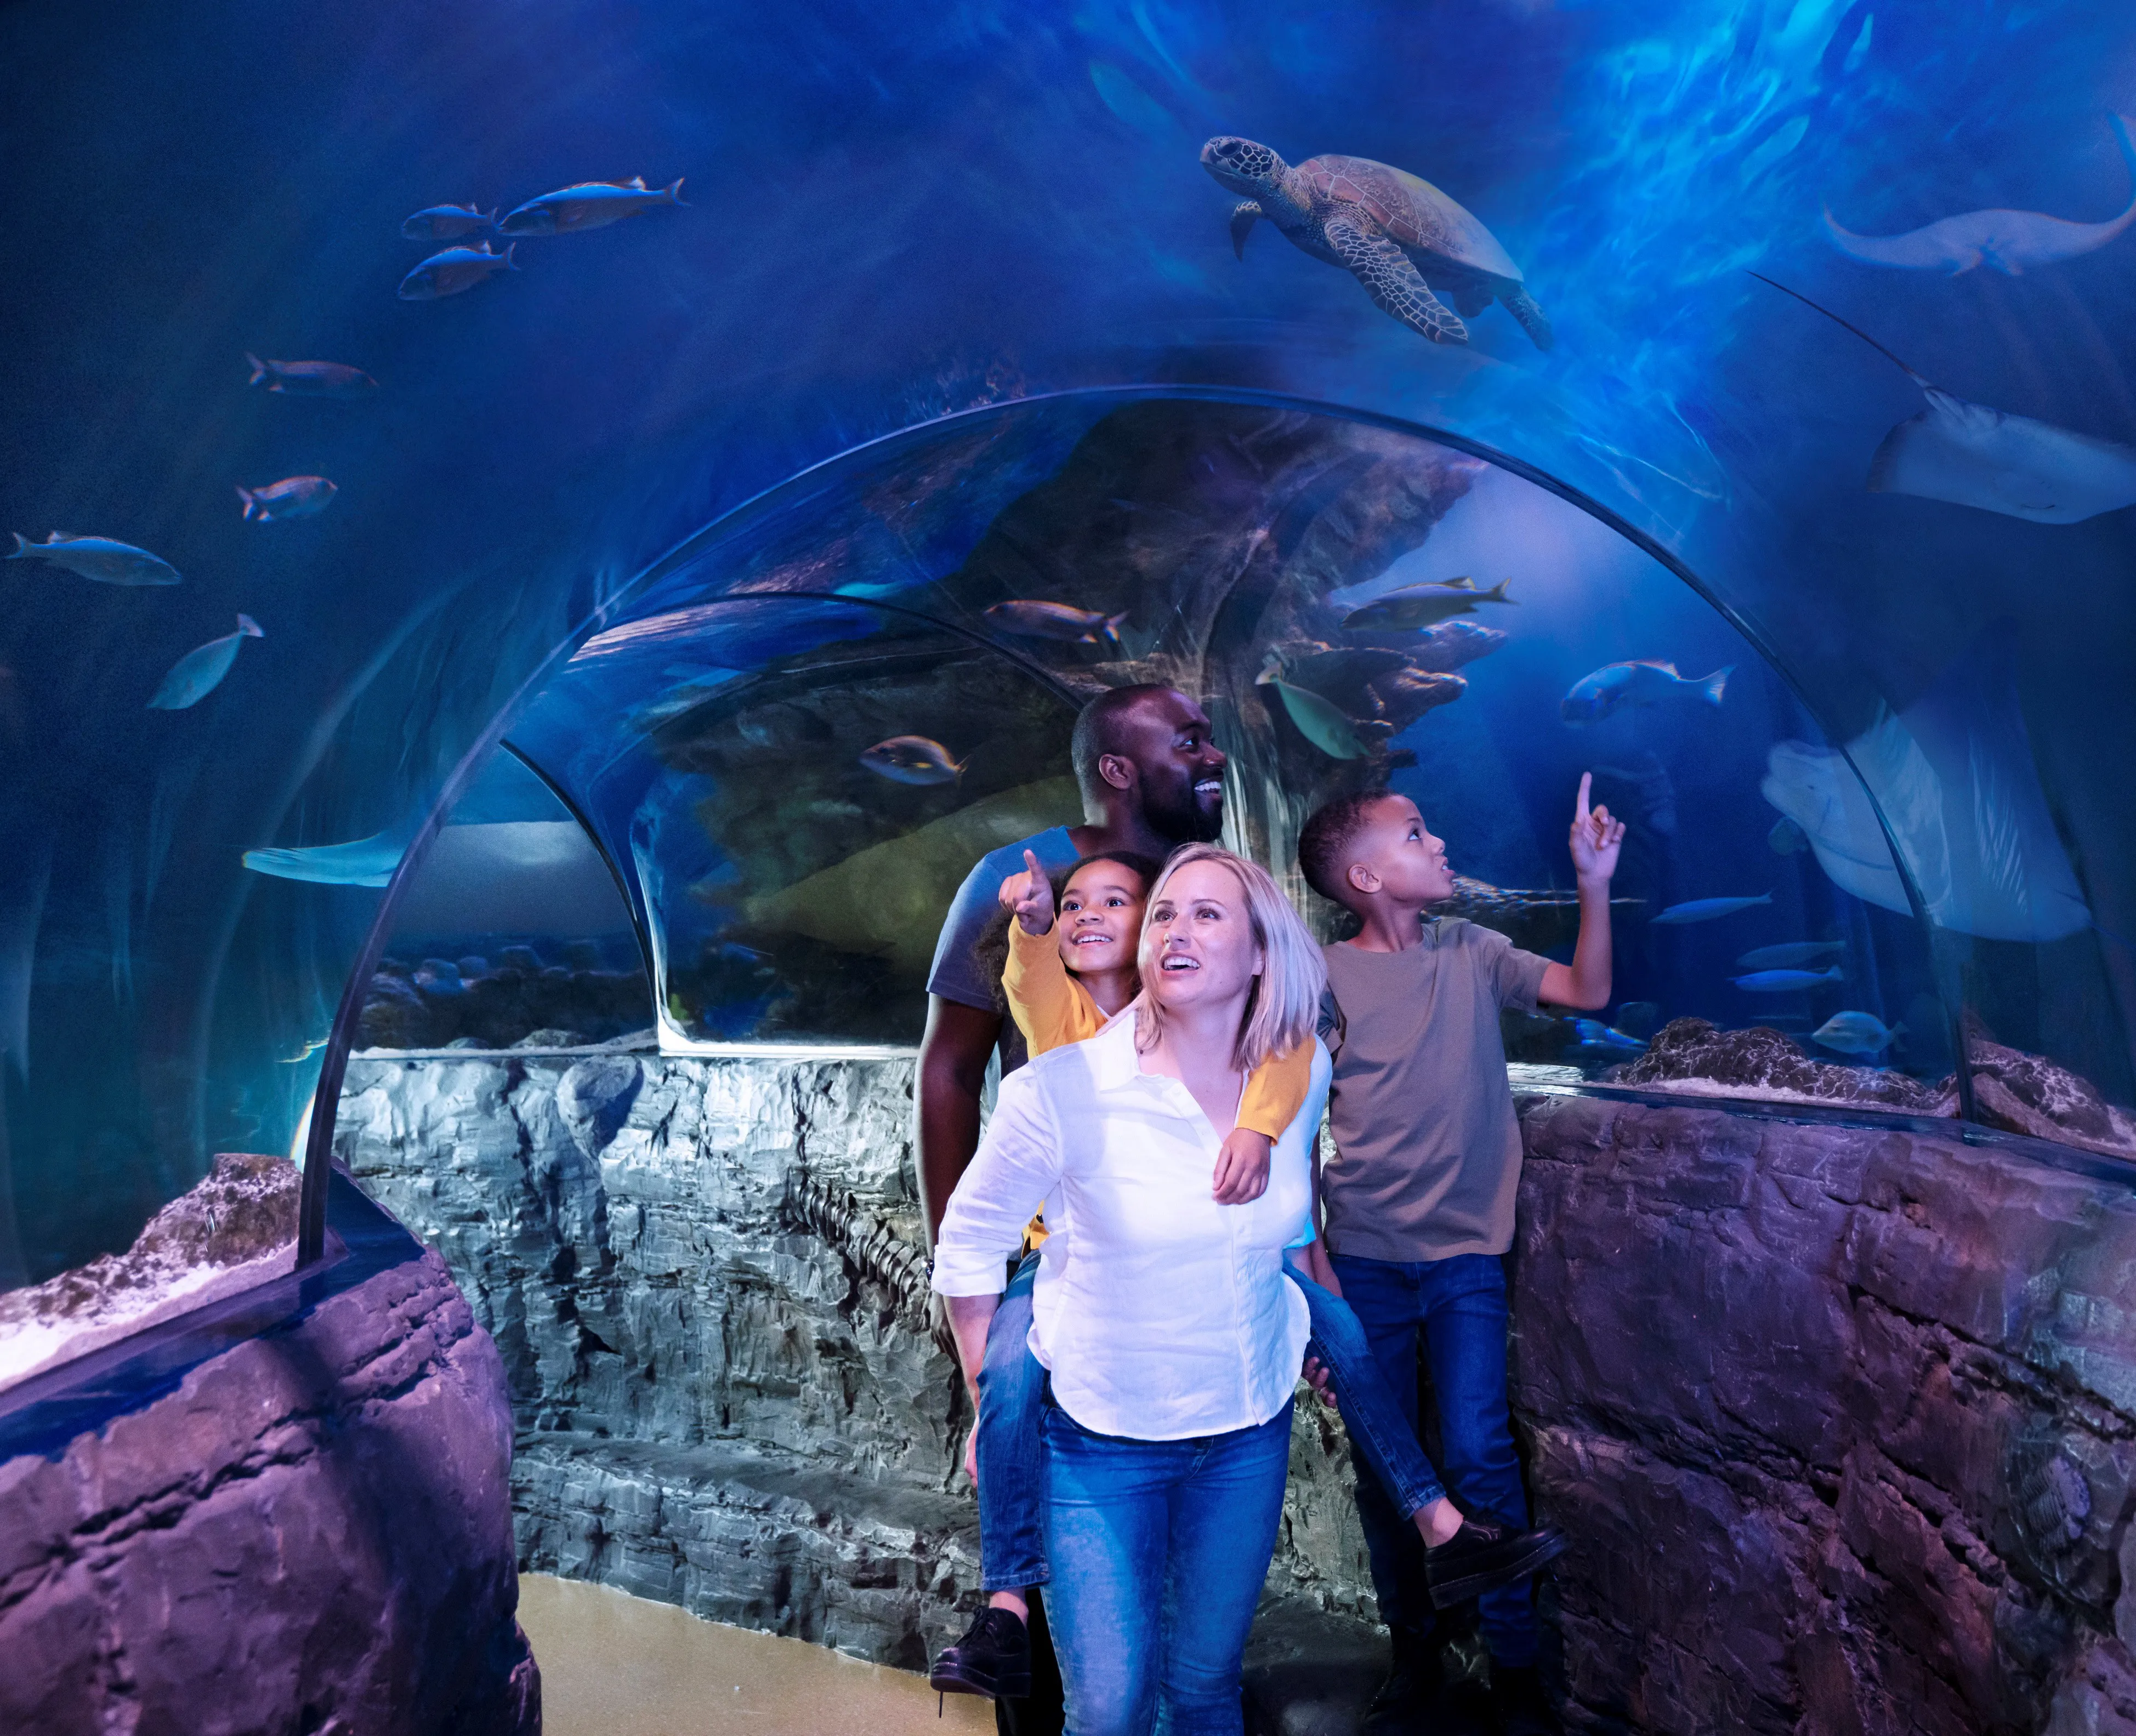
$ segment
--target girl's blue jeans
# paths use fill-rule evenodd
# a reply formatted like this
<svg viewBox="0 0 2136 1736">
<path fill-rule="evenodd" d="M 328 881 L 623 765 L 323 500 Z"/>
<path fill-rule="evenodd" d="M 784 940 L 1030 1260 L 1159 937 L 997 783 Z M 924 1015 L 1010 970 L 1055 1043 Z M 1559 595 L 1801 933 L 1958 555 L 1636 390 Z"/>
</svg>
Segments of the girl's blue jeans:
<svg viewBox="0 0 2136 1736">
<path fill-rule="evenodd" d="M 1069 1736 L 1142 1736 L 1156 1728 L 1172 1736 L 1241 1736 L 1241 1659 L 1278 1533 L 1288 1466 L 1292 1406 L 1289 1399 L 1268 1423 L 1205 1438 L 1151 1443 L 1089 1432 L 1054 1404 L 1043 1410 L 1047 1551 L 1056 1570 L 1046 1607 L 1062 1674 Z"/>
<path fill-rule="evenodd" d="M 988 1592 L 1020 1589 L 1048 1582 L 1040 1418 L 1046 1371 L 1027 1349 L 1038 1254 L 1027 1254 L 1002 1296 L 989 1331 L 981 1374 L 978 1452 L 983 1588 Z M 1308 1303 L 1312 1335 L 1308 1350 L 1328 1369 L 1352 1445 L 1404 1520 L 1444 1496 L 1444 1489 L 1417 1440 L 1414 1397 L 1406 1406 L 1388 1384 L 1358 1318 L 1347 1304 L 1291 1266 L 1286 1268 Z"/>
</svg>

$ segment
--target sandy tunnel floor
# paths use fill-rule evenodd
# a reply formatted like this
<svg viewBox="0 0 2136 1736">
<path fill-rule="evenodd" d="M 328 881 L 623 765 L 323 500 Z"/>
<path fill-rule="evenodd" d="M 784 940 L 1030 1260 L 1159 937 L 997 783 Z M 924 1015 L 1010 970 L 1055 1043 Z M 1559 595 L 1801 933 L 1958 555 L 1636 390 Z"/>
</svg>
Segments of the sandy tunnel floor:
<svg viewBox="0 0 2136 1736">
<path fill-rule="evenodd" d="M 595 1584 L 530 1574 L 521 1576 L 520 1617 L 541 1671 L 545 1736 L 818 1736 L 833 1730 L 842 1736 L 964 1736 L 994 1729 L 990 1704 L 969 1697 L 950 1696 L 939 1720 L 935 1697 L 920 1676 L 856 1661 L 816 1646 L 703 1621 L 678 1608 Z"/>
</svg>

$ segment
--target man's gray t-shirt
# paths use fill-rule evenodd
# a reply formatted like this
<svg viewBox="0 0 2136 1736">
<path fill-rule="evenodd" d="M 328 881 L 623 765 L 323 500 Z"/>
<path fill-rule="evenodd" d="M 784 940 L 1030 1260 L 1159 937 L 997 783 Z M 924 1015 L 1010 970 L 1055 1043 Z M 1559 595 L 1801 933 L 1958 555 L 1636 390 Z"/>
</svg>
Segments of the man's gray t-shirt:
<svg viewBox="0 0 2136 1736">
<path fill-rule="evenodd" d="M 1330 982 L 1319 1025 L 1334 1062 L 1328 1113 L 1336 1149 L 1322 1176 L 1329 1248 L 1340 1254 L 1394 1262 L 1434 1261 L 1466 1254 L 1503 1254 L 1511 1246 L 1522 1151 L 1499 1026 L 1501 1007 L 1533 1011 L 1547 959 L 1512 947 L 1504 936 L 1459 918 L 1425 922 L 1420 944 L 1397 953 L 1367 952 L 1343 943 L 1323 948 Z"/>
<path fill-rule="evenodd" d="M 974 956 L 973 947 L 998 908 L 999 887 L 1007 876 L 1024 870 L 1023 852 L 1031 850 L 1045 871 L 1053 873 L 1078 860 L 1076 849 L 1066 828 L 1056 827 L 992 851 L 980 859 L 959 886 L 940 930 L 927 985 L 928 993 L 974 1008 L 995 1011 L 994 987 Z M 1022 1035 L 1012 1020 L 1004 1019 L 1001 1045 L 1002 1071 L 1012 1071 L 1027 1058 Z"/>
</svg>

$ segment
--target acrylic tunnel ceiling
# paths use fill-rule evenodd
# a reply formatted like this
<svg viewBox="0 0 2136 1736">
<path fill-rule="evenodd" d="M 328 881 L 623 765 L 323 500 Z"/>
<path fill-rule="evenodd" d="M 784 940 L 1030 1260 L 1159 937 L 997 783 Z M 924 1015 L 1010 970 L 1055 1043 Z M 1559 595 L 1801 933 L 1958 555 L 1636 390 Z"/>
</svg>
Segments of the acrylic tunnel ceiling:
<svg viewBox="0 0 2136 1736">
<path fill-rule="evenodd" d="M 1 1281 L 45 1273 L 125 1240 L 220 1149 L 287 1147 L 388 879 L 435 808 L 478 782 L 488 814 L 569 883 L 579 955 L 535 964 L 638 985 L 684 1035 L 889 1034 L 750 974 L 837 938 L 779 892 L 954 815 L 965 783 L 903 785 L 855 768 L 843 728 L 927 736 L 966 759 L 972 806 L 1057 778 L 1074 696 L 1114 662 L 1215 657 L 1243 735 L 1267 735 L 1272 774 L 1323 751 L 1281 691 L 1318 691 L 1305 658 L 1347 648 L 1340 618 L 1181 613 L 1189 550 L 1135 570 L 1161 592 L 1116 647 L 988 631 L 1008 570 L 990 550 L 1126 441 L 1134 486 L 1045 530 L 1085 558 L 1023 598 L 1117 615 L 1129 515 L 1202 511 L 1184 452 L 1289 476 L 1333 463 L 1353 493 L 1374 464 L 1463 491 L 1428 511 L 1432 534 L 1335 575 L 1347 614 L 1398 585 L 1510 578 L 1512 604 L 1466 618 L 1507 638 L 1455 675 L 1467 690 L 1364 743 L 1518 818 L 1466 848 L 1501 884 L 1548 885 L 1535 846 L 1566 776 L 1609 748 L 1631 800 L 1649 754 L 1672 780 L 1678 846 L 1653 897 L 1794 897 L 1787 924 L 1662 960 L 1712 995 L 1745 953 L 1862 921 L 1883 1026 L 1908 1026 L 1925 1073 L 1966 1016 L 2132 1099 L 2133 706 L 2136 160 L 2136 18 L 2102 6 L 1803 4 L 1026 7 L 225 7 L 177 14 L 32 1 L 0 9 L 11 220 L 0 526 L 41 546 L 0 571 Z M 1580 736 L 1562 708 L 1584 673 L 1637 658 L 1738 671 L 1720 720 L 1653 706 L 1651 736 Z M 820 754 L 769 734 L 818 828 L 703 809 L 770 767 L 738 693 L 781 680 Z M 449 204 L 517 213 L 494 232 L 403 237 L 410 213 Z M 998 735 L 963 742 L 929 683 L 983 699 Z M 1530 476 L 1591 503 L 1695 577 L 1717 609 L 1670 567 Z M 1430 187 L 1313 167 L 1331 153 L 1393 166 Z M 528 201 L 590 180 L 615 183 L 607 206 Z M 871 666 L 836 718 L 838 658 Z M 483 845 L 453 843 L 462 880 L 484 885 Z M 539 770 L 493 771 L 506 735 Z M 1876 805 L 1832 772 L 1845 748 Z M 1440 293 L 1404 301 L 1419 256 Z M 715 600 L 767 583 L 784 602 Z"/>
</svg>

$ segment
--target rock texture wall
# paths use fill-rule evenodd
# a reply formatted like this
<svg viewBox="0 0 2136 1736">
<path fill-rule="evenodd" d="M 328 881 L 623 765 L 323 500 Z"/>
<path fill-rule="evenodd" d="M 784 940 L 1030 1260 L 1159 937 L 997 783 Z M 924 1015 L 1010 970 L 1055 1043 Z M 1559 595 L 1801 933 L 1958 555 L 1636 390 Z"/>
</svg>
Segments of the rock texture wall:
<svg viewBox="0 0 2136 1736">
<path fill-rule="evenodd" d="M 1576 1540 L 1555 1579 L 1573 1721 L 1587 1729 L 1854 1736 L 2136 1733 L 2136 1550 L 2127 1520 L 2136 1505 L 2136 1205 L 2127 1186 L 1941 1137 L 1789 1124 L 1711 1109 L 1535 1094 L 1522 1100 L 1529 1151 L 1517 1259 L 1515 1384 L 1539 1507 Z M 614 1583 L 713 1616 L 915 1668 L 978 1600 L 972 1510 L 954 1464 L 967 1414 L 919 1307 L 907 1060 L 670 1060 L 612 1054 L 353 1062 L 337 1137 L 359 1180 L 444 1253 L 503 1352 L 522 1425 L 514 1482 L 522 1565 Z M 1368 1691 L 1375 1655 L 1342 1626 L 1373 1612 L 1338 1420 L 1301 1408 L 1273 1596 L 1325 1617 L 1277 1661 L 1310 1687 L 1340 1652 Z"/>
<path fill-rule="evenodd" d="M 1540 1506 L 1577 1540 L 1556 1574 L 1570 1688 L 1589 1721 L 1676 1734 L 1724 1730 L 1834 1736 L 2136 1731 L 2136 1595 L 2129 1522 L 2136 1468 L 2136 1200 L 2129 1187 L 1941 1137 L 1824 1127 L 1572 1097 L 1524 1102 L 1527 1153 L 1518 1249 L 1516 1375 Z"/>
<path fill-rule="evenodd" d="M 0 1730 L 56 1736 L 186 1731 L 198 1736 L 350 1736 L 386 1730 L 415 1736 L 539 1736 L 539 1676 L 514 1619 L 517 1591 L 505 1491 L 511 1444 L 498 1359 L 439 1259 L 424 1254 L 328 1299 L 291 1330 L 248 1341 L 193 1370 L 175 1393 L 78 1438 L 55 1457 L 25 1453 L 0 1466 Z"/>
<path fill-rule="evenodd" d="M 910 1139 L 910 1060 L 661 1059 L 649 1055 L 470 1055 L 465 1059 L 352 1059 L 337 1126 L 337 1151 L 362 1185 L 444 1256 L 503 1355 L 521 1429 L 513 1474 L 522 1567 L 598 1579 L 721 1620 L 817 1641 L 880 1661 L 918 1668 L 978 1603 L 976 1519 L 958 1462 L 968 1415 L 954 1369 L 928 1331 Z M 1370 1600 L 1337 1423 L 1301 1415 L 1277 1589 L 1330 1609 L 1357 1612 Z"/>
</svg>

